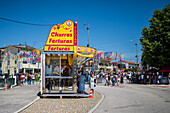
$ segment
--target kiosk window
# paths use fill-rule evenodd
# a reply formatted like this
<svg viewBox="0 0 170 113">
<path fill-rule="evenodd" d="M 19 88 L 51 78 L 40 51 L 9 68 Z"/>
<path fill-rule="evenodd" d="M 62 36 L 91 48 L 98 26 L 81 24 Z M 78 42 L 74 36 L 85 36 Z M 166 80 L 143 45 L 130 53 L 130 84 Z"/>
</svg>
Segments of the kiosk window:
<svg viewBox="0 0 170 113">
<path fill-rule="evenodd" d="M 73 60 L 73 56 L 69 54 L 63 54 L 65 55 L 61 54 L 61 55 L 56 54 L 54 55 L 46 55 L 46 76 L 72 76 L 73 74 L 73 70 L 72 68 L 73 62 L 72 58 Z"/>
</svg>

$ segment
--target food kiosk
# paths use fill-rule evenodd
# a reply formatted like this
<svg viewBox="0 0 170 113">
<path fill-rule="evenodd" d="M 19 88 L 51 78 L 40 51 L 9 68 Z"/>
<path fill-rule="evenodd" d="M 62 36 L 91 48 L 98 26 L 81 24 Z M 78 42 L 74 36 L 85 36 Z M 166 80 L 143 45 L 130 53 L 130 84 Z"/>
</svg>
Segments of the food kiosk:
<svg viewBox="0 0 170 113">
<path fill-rule="evenodd" d="M 84 95 L 82 94 L 78 94 L 77 91 L 77 58 L 80 57 L 93 57 L 96 53 L 96 49 L 94 48 L 77 46 L 77 22 L 74 23 L 74 22 L 70 20 L 66 20 L 63 24 L 58 25 L 54 25 L 51 29 L 44 47 L 44 51 L 42 55 L 41 56 L 42 67 L 41 72 L 41 96 L 82 96 Z M 89 95 L 85 95 L 83 96 L 88 96 Z"/>
</svg>

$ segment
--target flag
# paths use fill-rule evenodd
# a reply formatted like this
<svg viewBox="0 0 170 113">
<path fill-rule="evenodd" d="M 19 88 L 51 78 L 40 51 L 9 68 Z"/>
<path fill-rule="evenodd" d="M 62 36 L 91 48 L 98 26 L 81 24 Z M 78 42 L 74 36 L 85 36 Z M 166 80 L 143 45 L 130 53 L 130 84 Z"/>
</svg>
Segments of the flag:
<svg viewBox="0 0 170 113">
<path fill-rule="evenodd" d="M 125 58 L 125 54 L 122 54 L 122 59 Z"/>
<path fill-rule="evenodd" d="M 121 52 L 119 56 L 119 61 L 121 61 Z"/>
</svg>

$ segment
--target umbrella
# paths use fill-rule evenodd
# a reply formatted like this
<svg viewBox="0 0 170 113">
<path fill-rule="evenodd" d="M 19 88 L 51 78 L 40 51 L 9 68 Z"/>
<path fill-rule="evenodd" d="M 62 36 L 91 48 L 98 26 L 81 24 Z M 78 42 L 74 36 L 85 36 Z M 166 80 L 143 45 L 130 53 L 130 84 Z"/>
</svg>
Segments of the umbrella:
<svg viewBox="0 0 170 113">
<path fill-rule="evenodd" d="M 166 66 L 166 67 L 159 71 L 160 72 L 170 72 L 170 67 L 168 66 Z"/>
<path fill-rule="evenodd" d="M 148 73 L 150 72 L 153 73 L 154 73 L 158 71 L 159 70 L 154 69 L 150 69 L 144 72 Z"/>
</svg>

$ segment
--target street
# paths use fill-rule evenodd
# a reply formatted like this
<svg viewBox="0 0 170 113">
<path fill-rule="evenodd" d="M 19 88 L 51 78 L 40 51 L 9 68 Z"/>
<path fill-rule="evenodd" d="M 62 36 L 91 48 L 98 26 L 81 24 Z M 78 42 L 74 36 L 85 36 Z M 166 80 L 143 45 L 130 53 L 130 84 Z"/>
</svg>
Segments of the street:
<svg viewBox="0 0 170 113">
<path fill-rule="evenodd" d="M 170 85 L 148 85 L 134 84 L 130 84 L 124 83 L 114 87 L 108 86 L 104 86 L 104 84 L 98 84 L 95 90 L 103 94 L 104 95 L 104 99 L 97 108 L 94 112 L 95 113 L 105 113 L 103 112 L 110 113 L 169 113 L 170 109 Z M 0 90 L 0 112 L 10 113 L 18 110 L 29 103 L 33 101 L 37 96 L 39 89 L 37 86 L 33 85 L 34 86 L 28 86 L 26 85 L 22 87 L 18 86 L 12 89 L 5 91 Z M 58 102 L 61 101 L 67 101 L 65 100 L 58 100 Z M 93 96 L 97 96 L 97 94 Z"/>
<path fill-rule="evenodd" d="M 35 85 L 24 85 L 23 87 L 17 86 L 12 89 L 6 90 L 8 91 L 2 90 L 0 90 L 0 113 L 12 113 L 20 109 L 31 102 L 37 98 L 37 95 L 39 91 L 39 88 Z"/>
<path fill-rule="evenodd" d="M 105 86 L 102 84 L 103 85 L 98 85 L 96 89 L 95 90 L 100 92 L 104 94 L 104 96 L 105 96 L 103 101 L 99 106 L 94 112 L 95 113 L 105 113 L 103 112 L 112 113 L 169 113 L 170 109 L 170 86 L 165 86 L 149 85 L 130 84 L 124 84 L 115 87 Z"/>
</svg>

